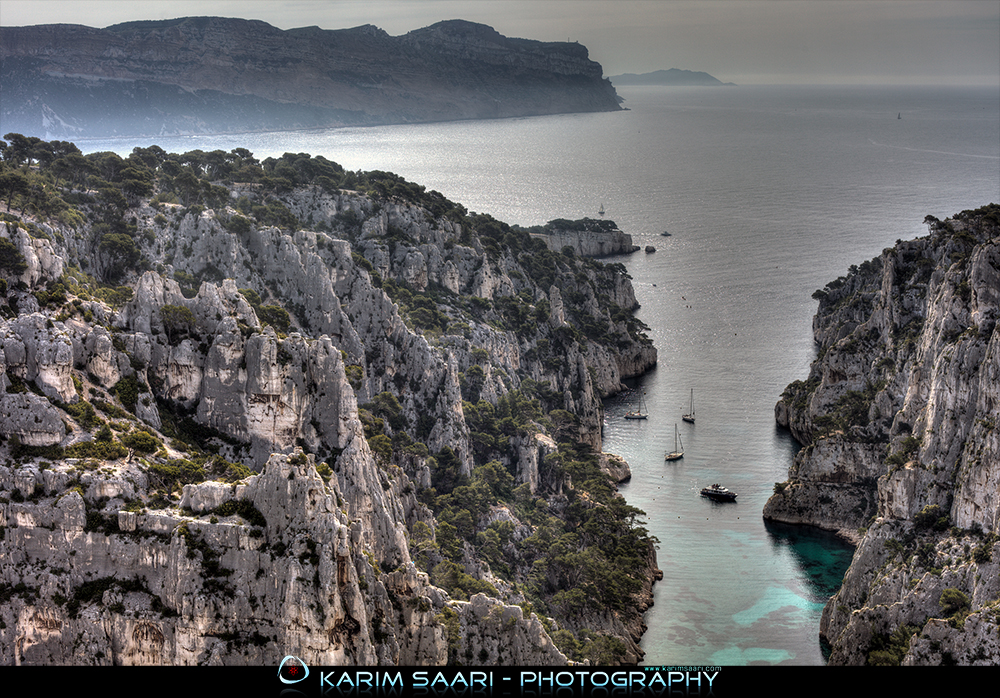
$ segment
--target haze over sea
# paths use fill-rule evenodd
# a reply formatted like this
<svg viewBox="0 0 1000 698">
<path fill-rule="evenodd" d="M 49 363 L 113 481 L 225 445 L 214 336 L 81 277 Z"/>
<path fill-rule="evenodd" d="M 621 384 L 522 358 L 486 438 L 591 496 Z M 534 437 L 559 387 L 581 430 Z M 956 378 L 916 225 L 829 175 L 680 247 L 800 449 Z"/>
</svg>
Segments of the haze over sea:
<svg viewBox="0 0 1000 698">
<path fill-rule="evenodd" d="M 646 527 L 659 539 L 658 560 L 665 578 L 657 584 L 643 642 L 646 665 L 823 664 L 818 632 L 822 606 L 838 586 L 853 551 L 831 535 L 811 529 L 766 525 L 760 513 L 776 482 L 784 481 L 798 445 L 774 424 L 773 407 L 787 383 L 806 377 L 815 352 L 812 341 L 813 291 L 900 240 L 926 235 L 925 215 L 943 217 L 1000 200 L 1000 92 L 999 88 L 742 86 L 735 88 L 622 87 L 626 112 L 316 131 L 76 142 L 86 152 L 113 150 L 126 156 L 133 147 L 157 144 L 171 152 L 247 147 L 260 159 L 292 151 L 322 155 L 352 170 L 388 170 L 509 223 L 532 225 L 558 218 L 597 217 L 600 208 L 641 246 L 654 245 L 657 251 L 611 259 L 626 264 L 659 355 L 658 367 L 606 404 L 605 449 L 627 458 L 634 477 L 620 489 L 629 503 L 646 511 Z M 717 504 L 698 496 L 699 488 L 717 481 L 740 493 L 736 504 Z M 678 423 L 686 456 L 675 464 L 664 463 L 663 453 L 674 446 L 674 425 Z M 622 419 L 642 394 L 651 416 L 645 422 Z M 681 423 L 693 389 L 697 423 Z"/>
</svg>

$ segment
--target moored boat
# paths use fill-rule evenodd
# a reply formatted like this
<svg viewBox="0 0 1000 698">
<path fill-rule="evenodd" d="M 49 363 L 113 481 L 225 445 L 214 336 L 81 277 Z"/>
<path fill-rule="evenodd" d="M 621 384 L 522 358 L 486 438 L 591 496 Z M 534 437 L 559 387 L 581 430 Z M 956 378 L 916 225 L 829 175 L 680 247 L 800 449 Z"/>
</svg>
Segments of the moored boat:
<svg viewBox="0 0 1000 698">
<path fill-rule="evenodd" d="M 735 501 L 738 495 L 736 493 L 721 485 L 716 483 L 701 490 L 701 495 L 717 501 Z"/>
<path fill-rule="evenodd" d="M 665 461 L 673 461 L 678 460 L 684 456 L 683 445 L 675 422 L 675 446 L 674 450 L 665 454 Z"/>
<path fill-rule="evenodd" d="M 689 423 L 695 423 L 695 410 L 693 406 L 693 388 L 691 391 L 689 413 L 683 415 L 682 420 Z"/>
<path fill-rule="evenodd" d="M 635 410 L 625 412 L 624 417 L 625 419 L 636 420 L 644 420 L 648 418 L 648 411 L 641 395 L 640 397 L 639 407 Z"/>
</svg>

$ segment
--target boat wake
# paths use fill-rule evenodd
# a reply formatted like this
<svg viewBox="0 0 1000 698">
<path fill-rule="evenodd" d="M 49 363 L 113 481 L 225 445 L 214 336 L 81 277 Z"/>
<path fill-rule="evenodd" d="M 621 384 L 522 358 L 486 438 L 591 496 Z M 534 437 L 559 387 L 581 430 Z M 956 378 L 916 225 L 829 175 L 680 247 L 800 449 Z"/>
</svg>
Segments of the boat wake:
<svg viewBox="0 0 1000 698">
<path fill-rule="evenodd" d="M 892 148 L 916 152 L 949 155 L 961 157 L 982 158 L 987 159 L 1000 160 L 1000 156 L 964 153 L 907 147 L 877 142 L 868 138 L 869 143 L 876 146 Z"/>
</svg>

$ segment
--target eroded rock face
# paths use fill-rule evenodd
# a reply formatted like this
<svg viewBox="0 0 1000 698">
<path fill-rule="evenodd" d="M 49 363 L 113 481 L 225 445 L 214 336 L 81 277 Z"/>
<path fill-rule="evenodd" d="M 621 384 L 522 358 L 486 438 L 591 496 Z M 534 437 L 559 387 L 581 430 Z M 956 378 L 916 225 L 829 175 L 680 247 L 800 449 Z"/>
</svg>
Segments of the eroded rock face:
<svg viewBox="0 0 1000 698">
<path fill-rule="evenodd" d="M 262 201 L 257 184 L 232 185 L 230 200 L 243 208 L 135 204 L 125 212 L 152 270 L 123 278 L 128 287 L 100 287 L 71 263 L 95 257 L 92 230 L 49 227 L 54 243 L 29 237 L 21 225 L 6 226 L 23 257 L 36 256 L 22 283 L 47 284 L 61 277 L 66 298 L 34 288 L 11 290 L 0 330 L 0 434 L 8 440 L 0 474 L 0 595 L 0 664 L 276 664 L 293 646 L 304 660 L 320 664 L 567 663 L 544 627 L 595 632 L 621 640 L 620 662 L 636 663 L 657 562 L 651 542 L 637 571 L 640 589 L 598 613 L 545 622 L 521 609 L 528 596 L 519 587 L 538 558 L 535 518 L 550 527 L 575 496 L 594 509 L 603 505 L 575 490 L 561 459 L 593 456 L 596 472 L 615 482 L 628 477 L 628 465 L 601 452 L 602 399 L 656 363 L 656 351 L 630 313 L 638 304 L 623 269 L 548 251 L 524 232 L 490 220 L 437 216 L 412 201 L 306 186 L 285 193 L 279 205 L 319 229 L 291 230 L 245 217 L 246 201 Z M 489 501 L 465 518 L 437 520 L 432 508 L 487 467 Z M 85 265 L 100 274 L 108 260 Z"/>
<path fill-rule="evenodd" d="M 8 438 L 17 437 L 22 444 L 33 446 L 46 446 L 58 444 L 63 440 L 66 432 L 62 417 L 62 413 L 47 400 L 36 395 L 27 393 L 5 394 L 0 400 L 0 433 Z"/>
<path fill-rule="evenodd" d="M 594 257 L 601 257 L 632 253 L 638 250 L 640 246 L 633 244 L 632 236 L 617 229 L 607 230 L 595 229 L 577 230 L 557 229 L 548 233 L 544 238 L 549 248 L 555 251 L 562 251 L 564 247 L 572 247 L 577 254 Z"/>
<path fill-rule="evenodd" d="M 6 370 L 26 381 L 30 381 L 46 396 L 62 402 L 75 402 L 77 394 L 71 375 L 74 359 L 74 346 L 69 332 L 63 327 L 58 327 L 42 314 L 35 313 L 27 315 L 21 315 L 1 325 L 3 352 Z"/>
<path fill-rule="evenodd" d="M 86 501 L 75 491 L 58 497 L 45 493 L 30 503 L 3 505 L 21 524 L 7 530 L 8 565 L 23 564 L 50 547 L 52 568 L 39 569 L 31 578 L 32 588 L 46 596 L 57 591 L 76 602 L 60 606 L 40 603 L 31 592 L 16 594 L 0 613 L 6 625 L 3 632 L 18 639 L 0 650 L 5 664 L 251 664 L 277 665 L 290 646 L 309 664 L 444 664 L 448 656 L 448 638 L 437 617 L 449 606 L 448 596 L 430 584 L 427 576 L 405 561 L 395 573 L 381 573 L 361 551 L 364 523 L 350 520 L 336 505 L 341 495 L 336 481 L 326 484 L 318 475 L 311 455 L 272 456 L 260 473 L 239 484 L 206 483 L 185 488 L 184 503 L 196 514 L 217 511 L 215 523 L 178 515 L 120 512 L 114 515 L 119 529 L 130 532 L 128 539 L 84 528 Z M 479 595 L 469 604 L 455 606 L 469 647 L 493 652 L 492 660 L 525 664 L 566 663 L 536 618 L 524 619 L 521 610 Z M 235 641 L 221 642 L 215 635 L 223 617 L 227 627 L 239 627 Z M 0 466 L 0 482 L 8 489 L 15 472 Z M 227 503 L 240 503 L 237 514 L 220 510 Z M 83 612 L 77 611 L 80 600 L 97 601 Z M 387 612 L 401 602 L 403 614 Z M 377 621 L 381 640 L 370 632 Z"/>
<path fill-rule="evenodd" d="M 1000 658 L 995 643 L 981 642 L 985 626 L 995 635 L 998 622 L 989 607 L 998 592 L 996 531 L 1000 522 L 1000 433 L 995 416 L 1000 405 L 1000 331 L 1000 242 L 994 216 L 987 207 L 944 222 L 930 221 L 931 236 L 900 244 L 824 289 L 814 327 L 822 358 L 815 362 L 809 379 L 790 385 L 776 409 L 776 419 L 806 445 L 796 458 L 788 483 L 765 506 L 765 518 L 835 529 L 859 544 L 843 585 L 824 611 L 822 633 L 834 647 L 831 664 L 859 664 L 886 661 L 885 648 L 894 632 L 898 632 L 894 661 L 909 664 L 954 662 L 995 664 Z M 951 588 L 969 603 L 958 612 L 943 604 L 942 594 Z"/>
</svg>

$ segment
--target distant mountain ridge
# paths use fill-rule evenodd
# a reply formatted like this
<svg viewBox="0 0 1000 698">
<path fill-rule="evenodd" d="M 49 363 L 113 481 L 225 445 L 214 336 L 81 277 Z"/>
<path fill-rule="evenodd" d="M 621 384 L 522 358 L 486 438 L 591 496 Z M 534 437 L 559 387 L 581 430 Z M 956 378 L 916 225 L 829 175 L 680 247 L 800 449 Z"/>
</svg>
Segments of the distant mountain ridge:
<svg viewBox="0 0 1000 698">
<path fill-rule="evenodd" d="M 667 70 L 659 70 L 648 73 L 640 74 L 628 73 L 610 77 L 612 84 L 617 86 L 638 85 L 693 85 L 716 86 L 733 86 L 735 83 L 723 83 L 716 78 L 705 72 L 693 71 L 672 68 Z"/>
<path fill-rule="evenodd" d="M 51 138 L 65 138 L 212 133 L 418 122 L 614 110 L 621 108 L 613 86 L 582 44 L 507 38 L 488 26 L 460 20 L 445 21 L 395 37 L 372 25 L 342 30 L 325 30 L 312 26 L 284 31 L 261 21 L 213 17 L 123 23 L 102 29 L 76 25 L 46 25 L 0 28 L 0 83 L 3 87 L 0 133 L 12 131 Z"/>
</svg>

